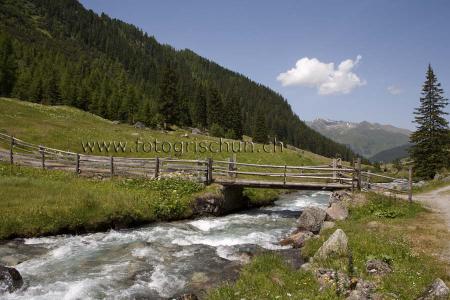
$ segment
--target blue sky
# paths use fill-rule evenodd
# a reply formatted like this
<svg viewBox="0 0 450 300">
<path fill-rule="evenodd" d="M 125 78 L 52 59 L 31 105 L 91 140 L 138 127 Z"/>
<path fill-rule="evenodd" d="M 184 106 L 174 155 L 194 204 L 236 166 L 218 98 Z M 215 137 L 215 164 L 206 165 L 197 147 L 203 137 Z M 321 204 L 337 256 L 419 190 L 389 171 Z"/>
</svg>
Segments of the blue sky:
<svg viewBox="0 0 450 300">
<path fill-rule="evenodd" d="M 203 56 L 269 87 L 285 96 L 295 112 L 305 121 L 320 117 L 341 120 L 379 122 L 412 129 L 413 109 L 418 106 L 421 86 L 424 80 L 427 64 L 431 63 L 448 97 L 450 96 L 450 1 L 371 1 L 367 0 L 349 1 L 336 0 L 324 1 L 258 1 L 234 0 L 220 1 L 204 0 L 182 1 L 168 0 L 160 1 L 131 0 L 126 2 L 119 0 L 80 0 L 84 6 L 98 13 L 104 12 L 111 16 L 136 25 L 163 43 L 169 44 L 178 49 L 188 48 Z"/>
</svg>

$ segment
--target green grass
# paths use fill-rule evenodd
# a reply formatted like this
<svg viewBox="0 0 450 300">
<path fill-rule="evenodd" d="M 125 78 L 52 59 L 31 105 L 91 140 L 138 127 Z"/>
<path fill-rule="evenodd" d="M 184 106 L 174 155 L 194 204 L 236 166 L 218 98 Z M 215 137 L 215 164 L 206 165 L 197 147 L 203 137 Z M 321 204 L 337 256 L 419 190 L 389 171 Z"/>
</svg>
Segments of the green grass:
<svg viewBox="0 0 450 300">
<path fill-rule="evenodd" d="M 116 178 L 112 180 L 100 180 L 77 176 L 70 172 L 37 169 L 28 167 L 11 166 L 0 162 L 0 184 L 1 188 L 0 207 L 0 240 L 16 237 L 27 237 L 56 234 L 63 232 L 80 233 L 118 227 L 127 227 L 162 220 L 172 220 L 188 218 L 192 217 L 191 204 L 196 197 L 203 193 L 216 193 L 220 188 L 216 185 L 207 186 L 178 178 L 161 179 L 157 180 Z M 280 192 L 272 190 L 247 189 L 243 192 L 249 199 L 251 203 L 258 206 L 269 204 L 277 198 Z"/>
<path fill-rule="evenodd" d="M 253 188 L 245 188 L 244 191 L 244 196 L 248 197 L 250 199 L 251 203 L 257 206 L 270 204 L 277 200 L 279 198 L 280 194 L 284 193 L 286 191 L 273 189 Z"/>
<path fill-rule="evenodd" d="M 312 273 L 301 271 L 295 271 L 285 264 L 279 256 L 272 254 L 265 254 L 255 258 L 252 262 L 243 269 L 237 282 L 232 284 L 226 284 L 216 289 L 209 292 L 207 299 L 213 300 L 232 299 L 240 300 L 243 299 L 304 299 L 333 299 L 335 294 L 334 290 L 330 289 L 319 292 L 319 287 Z"/>
<path fill-rule="evenodd" d="M 49 106 L 22 101 L 14 99 L 0 98 L 0 132 L 12 135 L 27 142 L 63 150 L 83 153 L 81 141 L 120 141 L 125 142 L 129 145 L 135 145 L 137 139 L 144 141 L 151 142 L 156 139 L 173 143 L 183 141 L 217 141 L 217 138 L 201 135 L 193 135 L 188 131 L 181 129 L 165 132 L 159 130 L 139 129 L 127 124 L 114 124 L 110 121 L 90 113 L 66 106 Z M 279 152 L 275 155 L 271 153 L 258 152 L 257 150 L 262 150 L 261 145 L 257 145 L 254 153 L 237 153 L 237 162 L 283 165 L 309 165 L 329 163 L 331 159 L 305 151 L 297 151 L 286 149 L 281 153 Z M 146 153 L 142 151 L 129 153 L 106 153 L 97 151 L 94 153 L 98 155 L 131 156 L 136 157 L 177 156 L 188 159 L 203 159 L 207 157 L 211 157 L 216 160 L 225 160 L 232 156 L 230 152 L 214 153 L 209 152 L 203 153 L 196 153 L 192 151 L 180 155 L 173 153 L 164 155 L 153 152 Z"/>
<path fill-rule="evenodd" d="M 446 181 L 438 180 L 429 180 L 431 181 L 427 181 L 423 186 L 419 187 L 413 187 L 413 193 L 417 194 L 429 192 L 436 189 L 444 187 L 450 185 L 450 182 Z"/>
<path fill-rule="evenodd" d="M 349 239 L 349 246 L 352 252 L 354 269 L 354 276 L 363 278 L 371 281 L 378 282 L 377 292 L 383 294 L 386 299 L 391 299 L 394 294 L 396 299 L 410 299 L 418 297 L 429 284 L 438 276 L 448 283 L 450 279 L 443 264 L 433 257 L 428 248 L 426 253 L 418 251 L 414 248 L 408 236 L 410 232 L 409 226 L 414 223 L 419 216 L 429 213 L 418 203 L 409 204 L 408 202 L 375 194 L 369 194 L 367 203 L 351 208 L 349 219 L 337 223 L 337 227 L 342 229 L 347 235 Z M 239 279 L 236 283 L 227 284 L 209 293 L 209 299 L 275 299 L 277 295 L 282 299 L 341 299 L 332 288 L 320 293 L 312 274 L 305 271 L 296 271 L 284 265 L 280 258 L 273 254 L 257 257 L 250 265 L 246 266 Z M 365 271 L 365 262 L 372 258 L 379 258 L 389 262 L 392 266 L 393 272 L 379 279 L 375 279 Z M 323 231 L 318 239 L 310 239 L 301 251 L 303 256 L 312 257 L 323 243 L 337 228 Z M 342 271 L 350 275 L 349 264 L 349 257 L 332 257 L 324 261 L 315 261 L 314 264 Z M 375 228 L 368 226 L 368 222 L 377 222 Z M 273 278 L 281 279 L 282 285 L 276 284 L 280 281 Z"/>
<path fill-rule="evenodd" d="M 53 234 L 61 232 L 80 232 L 134 225 L 160 220 L 169 220 L 189 217 L 191 213 L 189 205 L 196 194 L 201 193 L 204 189 L 202 185 L 189 181 L 178 179 L 150 180 L 134 180 L 126 179 L 104 180 L 94 180 L 78 177 L 70 173 L 58 171 L 45 171 L 36 169 L 20 167 L 12 167 L 0 163 L 0 184 L 1 188 L 0 209 L 0 240 L 17 236 L 24 237 Z"/>
</svg>

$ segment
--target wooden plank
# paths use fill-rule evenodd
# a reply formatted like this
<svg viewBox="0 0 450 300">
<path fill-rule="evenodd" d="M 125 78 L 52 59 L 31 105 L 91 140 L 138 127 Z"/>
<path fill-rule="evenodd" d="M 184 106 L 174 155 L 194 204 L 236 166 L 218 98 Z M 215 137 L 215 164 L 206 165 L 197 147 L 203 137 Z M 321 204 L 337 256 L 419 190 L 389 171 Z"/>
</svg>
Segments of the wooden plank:
<svg viewBox="0 0 450 300">
<path fill-rule="evenodd" d="M 194 163 L 206 163 L 205 161 L 201 160 L 190 160 L 176 159 L 166 158 L 164 158 L 160 160 L 163 160 L 165 162 L 177 162 Z"/>
<path fill-rule="evenodd" d="M 222 179 L 218 179 L 213 182 L 224 185 L 236 186 L 249 187 L 262 188 L 285 189 L 293 189 L 316 190 L 333 190 L 350 188 L 352 186 L 343 184 L 335 183 L 330 183 L 324 184 L 304 182 L 300 183 L 296 182 L 290 182 L 286 184 L 282 182 L 264 181 L 246 180 L 241 179 L 237 180 Z"/>
<path fill-rule="evenodd" d="M 396 178 L 384 175 L 374 173 L 370 172 L 362 172 L 363 175 L 368 176 L 373 176 L 383 178 L 394 180 L 405 179 L 403 178 Z"/>
</svg>

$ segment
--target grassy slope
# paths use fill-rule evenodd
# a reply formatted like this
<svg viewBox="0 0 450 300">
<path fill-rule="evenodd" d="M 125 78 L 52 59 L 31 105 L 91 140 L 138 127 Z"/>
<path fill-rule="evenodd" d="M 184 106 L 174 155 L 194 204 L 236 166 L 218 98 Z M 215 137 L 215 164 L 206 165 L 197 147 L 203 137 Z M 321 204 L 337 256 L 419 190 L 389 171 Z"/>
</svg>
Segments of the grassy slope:
<svg viewBox="0 0 450 300">
<path fill-rule="evenodd" d="M 192 190 L 192 184 L 184 182 L 168 182 L 164 185 L 141 181 L 131 186 L 121 179 L 110 181 L 96 181 L 77 177 L 72 174 L 62 172 L 33 170 L 29 168 L 11 168 L 6 165 L 0 165 L 0 184 L 2 188 L 2 196 L 0 200 L 0 239 L 15 236 L 31 236 L 56 233 L 62 231 L 75 232 L 121 225 L 125 226 L 158 220 L 176 219 L 190 216 L 189 204 L 194 198 L 195 194 Z M 81 141 L 108 141 L 112 140 L 133 143 L 138 137 L 143 140 L 154 140 L 175 142 L 182 140 L 218 140 L 207 136 L 189 134 L 188 138 L 182 136 L 188 132 L 181 129 L 167 133 L 148 129 L 138 129 L 126 124 L 115 124 L 92 114 L 73 108 L 61 106 L 47 106 L 11 99 L 0 98 L 0 132 L 9 134 L 28 142 L 44 145 L 58 149 L 81 152 Z M 330 159 L 305 151 L 294 151 L 286 149 L 281 153 L 237 153 L 237 161 L 270 164 L 310 165 L 327 163 Z M 273 201 L 278 195 L 280 191 L 260 189 L 247 189 L 245 193 L 253 203 L 262 204 Z M 227 159 L 231 153 L 206 153 L 200 154 L 188 153 L 180 156 L 184 158 L 204 158 L 211 155 L 216 159 Z M 114 155 L 126 155 L 136 157 L 154 157 L 157 153 L 119 153 Z M 96 154 L 112 155 L 98 152 Z"/>
<path fill-rule="evenodd" d="M 141 224 L 159 220 L 166 220 L 186 218 L 191 215 L 190 204 L 197 194 L 206 190 L 201 184 L 177 179 L 153 180 L 129 180 L 120 179 L 101 181 L 78 177 L 71 173 L 59 171 L 48 171 L 24 167 L 13 167 L 0 162 L 0 184 L 1 188 L 0 209 L 0 239 L 15 237 L 28 237 L 32 236 L 54 234 L 62 232 L 82 232 Z"/>
<path fill-rule="evenodd" d="M 343 229 L 349 238 L 349 245 L 352 251 L 356 276 L 378 282 L 378 292 L 384 294 L 386 299 L 414 299 L 438 276 L 449 284 L 450 278 L 446 270 L 449 266 L 437 259 L 435 254 L 443 250 L 438 248 L 449 237 L 447 232 L 440 230 L 434 230 L 426 224 L 436 216 L 422 208 L 419 204 L 410 205 L 403 201 L 373 194 L 369 198 L 368 203 L 353 208 L 349 220 L 337 222 L 337 227 Z M 278 257 L 271 254 L 258 257 L 249 265 L 245 267 L 244 271 L 236 283 L 225 285 L 209 293 L 209 299 L 267 299 L 269 294 L 271 299 L 277 295 L 281 299 L 342 299 L 336 293 L 333 288 L 320 292 L 313 278 L 313 274 L 301 270 L 295 271 L 284 265 Z M 390 260 L 394 271 L 386 276 L 379 279 L 375 279 L 365 271 L 365 262 L 372 257 Z M 302 256 L 312 256 L 327 238 L 334 232 L 335 228 L 323 232 L 319 239 L 310 239 L 302 250 Z M 342 270 L 348 274 L 348 257 L 336 257 L 324 262 L 320 262 L 321 266 Z"/>
<path fill-rule="evenodd" d="M 81 141 L 126 141 L 133 146 L 138 138 L 144 141 L 166 141 L 170 142 L 185 141 L 210 141 L 219 139 L 201 135 L 193 135 L 183 130 L 177 130 L 166 133 L 157 130 L 143 129 L 138 129 L 126 124 L 114 124 L 110 121 L 101 118 L 97 116 L 77 109 L 64 106 L 46 106 L 12 99 L 0 98 L 0 132 L 7 133 L 25 141 L 50 147 L 82 153 Z M 266 163 L 281 165 L 301 165 L 322 164 L 331 160 L 307 151 L 294 151 L 286 149 L 276 155 L 272 153 L 237 153 L 237 162 Z M 191 152 L 181 155 L 182 158 L 199 158 L 212 157 L 216 159 L 228 159 L 233 153 L 196 153 Z M 147 153 L 139 152 L 135 153 L 115 154 L 113 156 L 154 157 L 158 155 L 153 152 Z M 186 132 L 190 137 L 182 137 Z M 106 153 L 95 153 L 101 155 Z"/>
</svg>

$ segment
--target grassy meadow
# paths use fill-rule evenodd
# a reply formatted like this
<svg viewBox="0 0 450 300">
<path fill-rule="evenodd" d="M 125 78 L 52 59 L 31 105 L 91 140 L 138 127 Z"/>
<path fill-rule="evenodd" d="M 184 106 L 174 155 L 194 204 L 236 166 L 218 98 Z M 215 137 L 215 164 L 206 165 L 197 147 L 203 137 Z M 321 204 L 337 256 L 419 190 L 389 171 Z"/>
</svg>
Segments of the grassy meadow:
<svg viewBox="0 0 450 300">
<path fill-rule="evenodd" d="M 182 129 L 177 129 L 165 132 L 161 130 L 154 130 L 146 128 L 142 129 L 135 128 L 128 124 L 117 124 L 90 113 L 66 106 L 48 106 L 7 98 L 0 98 L 0 132 L 8 134 L 30 143 L 43 145 L 57 149 L 83 153 L 82 142 L 95 141 L 121 141 L 133 146 L 132 150 L 138 139 L 145 142 L 164 141 L 173 143 L 182 141 L 183 142 L 217 141 L 220 139 L 203 135 L 197 135 Z M 256 145 L 254 153 L 236 153 L 237 162 L 283 165 L 313 165 L 330 163 L 330 159 L 307 151 L 284 149 L 282 153 L 277 151 L 276 155 L 262 151 L 261 145 Z M 181 154 L 164 154 L 152 152 L 135 151 L 123 153 L 109 153 L 101 152 L 97 150 L 92 154 L 101 155 L 144 157 L 168 156 L 190 159 L 204 159 L 208 157 L 218 160 L 225 160 L 232 156 L 232 152 L 213 153 L 209 152 L 201 153 L 190 152 Z"/>
<path fill-rule="evenodd" d="M 333 257 L 323 261 L 314 261 L 320 266 L 342 271 L 352 277 L 357 277 L 369 280 L 377 283 L 377 293 L 383 294 L 383 299 L 412 299 L 418 297 L 435 278 L 439 277 L 449 284 L 450 278 L 446 270 L 449 266 L 437 259 L 439 252 L 445 249 L 445 242 L 449 237 L 446 230 L 439 230 L 431 226 L 430 219 L 436 219 L 436 215 L 426 210 L 418 203 L 409 204 L 405 201 L 375 194 L 370 194 L 364 204 L 353 207 L 348 220 L 337 222 L 336 228 L 323 231 L 318 239 L 310 239 L 298 254 L 307 257 L 312 256 L 329 236 L 339 227 L 347 234 L 352 255 L 353 269 L 349 263 L 349 257 Z M 274 254 L 266 254 L 258 257 L 245 267 L 237 282 L 226 284 L 210 292 L 207 299 L 344 299 L 343 295 L 339 295 L 333 285 L 323 291 L 319 291 L 319 287 L 310 271 L 294 270 L 285 264 L 280 257 Z M 376 278 L 366 272 L 364 263 L 371 258 L 378 258 L 386 261 L 393 267 L 393 272 L 382 277 Z"/>
<path fill-rule="evenodd" d="M 205 186 L 193 182 L 179 179 L 145 180 L 128 179 L 96 180 L 79 177 L 71 173 L 59 171 L 51 171 L 22 167 L 12 167 L 6 164 L 0 164 L 0 184 L 1 188 L 0 207 L 0 240 L 15 237 L 27 237 L 54 234 L 62 232 L 69 232 L 73 233 L 123 227 L 151 222 L 159 220 L 169 220 L 185 218 L 191 216 L 190 204 L 196 195 L 205 191 Z"/>
<path fill-rule="evenodd" d="M 156 181 L 117 178 L 113 180 L 98 180 L 82 178 L 68 172 L 39 170 L 23 167 L 11 167 L 4 162 L 0 167 L 0 183 L 2 190 L 0 201 L 0 239 L 18 236 L 32 236 L 52 234 L 60 232 L 81 232 L 118 226 L 127 226 L 155 221 L 185 218 L 190 216 L 189 205 L 197 193 L 204 192 L 205 188 L 201 185 L 181 180 L 172 179 Z M 149 141 L 155 140 L 172 142 L 185 141 L 216 141 L 219 139 L 203 135 L 195 135 L 186 130 L 178 129 L 167 131 L 135 128 L 128 124 L 117 124 L 87 112 L 64 106 L 48 106 L 7 98 L 0 98 L 0 132 L 12 135 L 24 141 L 58 149 L 82 153 L 81 141 L 119 141 L 134 144 L 136 140 Z M 305 151 L 285 149 L 277 154 L 260 152 L 236 154 L 237 160 L 243 162 L 267 164 L 309 165 L 329 163 L 330 159 Z M 261 205 L 274 201 L 282 191 L 261 189 L 247 189 L 243 192 L 254 204 Z M 225 161 L 232 153 L 197 153 L 189 152 L 178 156 L 187 159 L 203 159 L 208 157 Z M 92 154 L 137 157 L 153 157 L 162 155 L 154 152 L 110 153 L 96 151 Z M 8 148 L 7 144 L 0 143 L 0 147 Z M 257 145 L 256 151 L 262 146 Z"/>
</svg>

